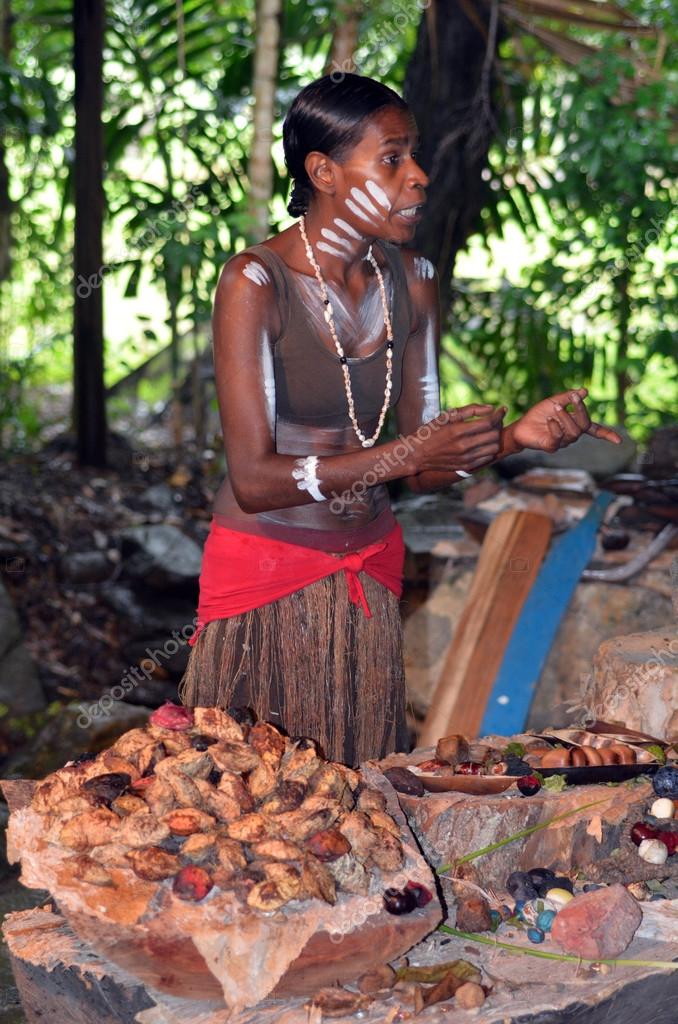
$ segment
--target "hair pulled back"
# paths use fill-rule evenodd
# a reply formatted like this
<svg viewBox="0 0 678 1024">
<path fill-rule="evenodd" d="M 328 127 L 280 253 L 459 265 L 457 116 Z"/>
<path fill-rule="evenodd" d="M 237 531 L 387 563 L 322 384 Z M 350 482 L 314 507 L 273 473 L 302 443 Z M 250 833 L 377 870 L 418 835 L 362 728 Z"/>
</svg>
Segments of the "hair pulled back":
<svg viewBox="0 0 678 1024">
<path fill-rule="evenodd" d="M 385 107 L 394 106 L 402 110 L 408 110 L 407 104 L 394 90 L 371 78 L 352 73 L 332 73 L 315 80 L 301 90 L 292 102 L 283 125 L 283 144 L 285 163 L 294 182 L 287 209 L 292 216 L 299 216 L 306 212 L 313 194 L 313 187 L 304 165 L 305 158 L 311 151 L 318 151 L 339 162 L 360 140 L 364 131 L 366 119 Z"/>
</svg>

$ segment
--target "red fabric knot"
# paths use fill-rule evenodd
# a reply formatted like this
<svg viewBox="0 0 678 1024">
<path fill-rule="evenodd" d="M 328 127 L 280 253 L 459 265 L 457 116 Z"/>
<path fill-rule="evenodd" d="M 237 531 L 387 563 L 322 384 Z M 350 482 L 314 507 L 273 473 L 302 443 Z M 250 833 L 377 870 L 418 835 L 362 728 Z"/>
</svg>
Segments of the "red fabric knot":
<svg viewBox="0 0 678 1024">
<path fill-rule="evenodd" d="M 373 617 L 371 613 L 362 584 L 358 575 L 365 567 L 365 563 L 370 557 L 383 551 L 386 546 L 385 542 L 377 542 L 359 551 L 349 553 L 339 559 L 340 568 L 345 571 L 347 583 L 349 598 L 354 604 L 360 604 L 366 617 Z"/>
</svg>

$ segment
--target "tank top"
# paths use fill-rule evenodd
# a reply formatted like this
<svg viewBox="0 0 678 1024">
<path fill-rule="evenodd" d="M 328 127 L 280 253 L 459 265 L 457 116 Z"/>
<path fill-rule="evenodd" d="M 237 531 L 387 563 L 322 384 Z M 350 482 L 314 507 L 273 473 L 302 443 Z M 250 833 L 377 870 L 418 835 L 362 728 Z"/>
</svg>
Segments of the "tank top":
<svg viewBox="0 0 678 1024">
<path fill-rule="evenodd" d="M 254 245 L 244 251 L 262 258 L 273 279 L 282 327 L 273 349 L 275 392 L 275 452 L 302 457 L 309 455 L 330 456 L 362 449 L 350 421 L 340 359 L 318 336 L 291 270 L 277 253 L 265 245 Z M 332 500 L 256 513 L 246 513 L 238 506 L 227 475 L 215 500 L 213 516 L 218 525 L 248 533 L 333 552 L 356 550 L 383 537 L 396 525 L 385 484 L 369 486 L 339 512 Z M 393 330 L 392 388 L 389 407 L 396 405 L 402 389 L 402 360 L 411 325 L 411 304 L 406 275 L 398 246 L 381 240 L 377 244 L 386 261 L 382 270 Z M 369 437 L 376 428 L 384 397 L 386 366 L 386 339 L 376 351 L 365 357 L 347 357 L 357 418 L 364 433 Z"/>
</svg>

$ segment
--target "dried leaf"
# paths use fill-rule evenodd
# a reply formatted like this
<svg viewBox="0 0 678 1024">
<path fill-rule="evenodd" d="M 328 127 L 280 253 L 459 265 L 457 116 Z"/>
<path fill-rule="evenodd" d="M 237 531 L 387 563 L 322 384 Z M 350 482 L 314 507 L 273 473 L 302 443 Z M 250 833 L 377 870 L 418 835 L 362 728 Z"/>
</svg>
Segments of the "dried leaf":
<svg viewBox="0 0 678 1024">
<path fill-rule="evenodd" d="M 471 981 L 478 982 L 481 978 L 481 973 L 479 969 L 468 961 L 459 959 L 446 963 L 428 966 L 408 967 L 400 968 L 397 972 L 398 981 L 405 981 L 420 982 L 426 984 L 434 984 L 440 981 L 451 971 L 462 982 Z"/>
<path fill-rule="evenodd" d="M 324 1017 L 342 1017 L 350 1015 L 367 1006 L 372 1002 L 372 997 L 365 994 L 351 992 L 341 987 L 329 987 L 320 990 L 314 995 L 309 1005 L 311 1011 L 315 1008 L 319 1009 Z"/>
</svg>

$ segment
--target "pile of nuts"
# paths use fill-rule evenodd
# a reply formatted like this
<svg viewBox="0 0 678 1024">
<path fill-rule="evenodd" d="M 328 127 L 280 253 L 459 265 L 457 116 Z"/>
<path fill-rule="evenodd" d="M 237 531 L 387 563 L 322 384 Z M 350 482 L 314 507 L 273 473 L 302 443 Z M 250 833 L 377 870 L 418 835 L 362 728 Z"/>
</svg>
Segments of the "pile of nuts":
<svg viewBox="0 0 678 1024">
<path fill-rule="evenodd" d="M 97 755 L 84 755 L 37 784 L 31 807 L 43 816 L 46 840 L 70 852 L 69 863 L 77 880 L 92 886 L 123 886 L 129 869 L 140 879 L 167 885 L 179 899 L 200 901 L 214 888 L 229 890 L 253 910 L 272 913 L 292 901 L 316 899 L 335 904 L 338 890 L 366 895 L 374 869 L 387 873 L 399 870 L 405 861 L 399 826 L 387 812 L 384 794 L 365 785 L 357 771 L 323 759 L 313 739 L 287 737 L 269 723 L 257 721 L 249 709 L 186 708 L 168 704 L 151 715 L 147 726 L 126 732 L 109 749 Z"/>
</svg>

